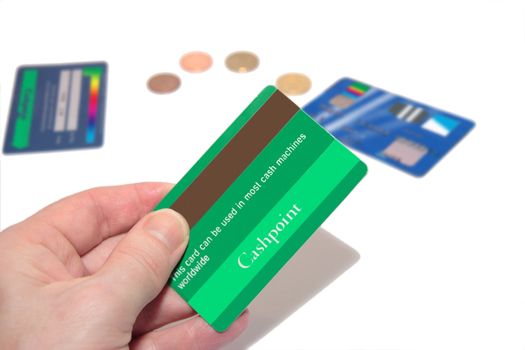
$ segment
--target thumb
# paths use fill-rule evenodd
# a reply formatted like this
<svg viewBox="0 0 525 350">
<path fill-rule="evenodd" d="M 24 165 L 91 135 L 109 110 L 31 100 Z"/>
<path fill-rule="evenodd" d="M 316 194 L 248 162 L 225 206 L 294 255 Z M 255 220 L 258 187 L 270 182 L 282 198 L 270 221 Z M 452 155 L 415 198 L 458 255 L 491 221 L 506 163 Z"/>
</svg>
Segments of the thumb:
<svg viewBox="0 0 525 350">
<path fill-rule="evenodd" d="M 172 271 L 182 256 L 186 248 L 189 236 L 189 228 L 185 219 L 178 213 L 170 209 L 163 209 L 148 214 L 138 222 L 114 249 L 104 266 L 100 271 L 101 277 L 108 280 L 114 293 L 125 308 L 137 314 L 152 300 L 157 296 L 166 284 Z"/>
</svg>

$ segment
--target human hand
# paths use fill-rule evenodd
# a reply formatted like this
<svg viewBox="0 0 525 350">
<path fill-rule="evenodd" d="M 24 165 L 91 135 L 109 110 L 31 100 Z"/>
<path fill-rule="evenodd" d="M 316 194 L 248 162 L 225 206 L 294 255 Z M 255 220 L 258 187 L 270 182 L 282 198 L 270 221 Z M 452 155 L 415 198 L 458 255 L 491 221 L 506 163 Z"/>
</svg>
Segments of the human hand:
<svg viewBox="0 0 525 350">
<path fill-rule="evenodd" d="M 10 227 L 0 234 L 0 349 L 174 349 L 205 349 L 216 348 L 232 340 L 243 331 L 247 324 L 246 311 L 225 333 L 217 333 L 191 309 L 185 301 L 166 284 L 173 269 L 184 253 L 188 240 L 188 226 L 182 216 L 169 209 L 149 213 L 170 189 L 172 185 L 157 183 L 144 183 L 132 185 L 92 189 L 63 199 L 47 207 L 24 221 Z M 176 320 L 181 322 L 165 327 Z"/>
</svg>

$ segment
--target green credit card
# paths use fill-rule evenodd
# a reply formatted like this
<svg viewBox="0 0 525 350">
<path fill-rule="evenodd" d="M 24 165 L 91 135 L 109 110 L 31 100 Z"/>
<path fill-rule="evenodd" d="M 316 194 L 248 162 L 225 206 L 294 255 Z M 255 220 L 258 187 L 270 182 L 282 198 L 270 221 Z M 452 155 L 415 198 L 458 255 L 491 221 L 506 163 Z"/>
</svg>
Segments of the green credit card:
<svg viewBox="0 0 525 350">
<path fill-rule="evenodd" d="M 156 209 L 171 208 L 182 214 L 188 222 L 191 229 L 188 247 L 181 261 L 172 274 L 169 284 L 178 293 L 216 330 L 221 332 L 227 329 L 230 325 L 366 174 L 366 165 L 275 87 L 267 86 L 207 151 L 159 204 Z"/>
</svg>

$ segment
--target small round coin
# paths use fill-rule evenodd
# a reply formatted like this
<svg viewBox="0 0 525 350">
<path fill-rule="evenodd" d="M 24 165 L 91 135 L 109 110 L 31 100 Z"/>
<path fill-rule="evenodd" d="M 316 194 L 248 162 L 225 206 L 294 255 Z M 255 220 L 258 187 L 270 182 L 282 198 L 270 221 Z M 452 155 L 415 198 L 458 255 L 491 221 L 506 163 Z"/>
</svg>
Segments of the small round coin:
<svg viewBox="0 0 525 350">
<path fill-rule="evenodd" d="M 307 92 L 311 87 L 311 81 L 309 77 L 303 74 L 299 73 L 287 73 L 279 77 L 276 82 L 277 88 L 287 95 L 301 95 Z"/>
<path fill-rule="evenodd" d="M 147 85 L 150 90 L 151 91 L 158 94 L 166 94 L 174 92 L 180 87 L 181 83 L 181 79 L 176 75 L 172 73 L 161 73 L 154 75 L 148 80 Z"/>
<path fill-rule="evenodd" d="M 211 56 L 207 53 L 198 51 L 188 52 L 182 56 L 179 63 L 184 70 L 191 73 L 198 73 L 203 72 L 209 69 L 212 65 L 213 61 Z"/>
<path fill-rule="evenodd" d="M 239 52 L 234 52 L 227 56 L 225 63 L 228 69 L 234 72 L 241 73 L 245 73 L 250 72 L 256 69 L 259 64 L 259 60 L 258 56 L 251 52 L 245 51 L 237 51 Z"/>
</svg>

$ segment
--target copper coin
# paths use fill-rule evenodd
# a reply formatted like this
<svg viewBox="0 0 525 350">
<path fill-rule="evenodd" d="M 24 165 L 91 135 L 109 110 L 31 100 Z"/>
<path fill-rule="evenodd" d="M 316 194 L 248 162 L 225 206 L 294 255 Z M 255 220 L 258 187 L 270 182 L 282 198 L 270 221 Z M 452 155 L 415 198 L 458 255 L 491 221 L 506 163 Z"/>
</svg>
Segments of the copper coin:
<svg viewBox="0 0 525 350">
<path fill-rule="evenodd" d="M 164 94 L 171 93 L 175 91 L 180 87 L 181 83 L 181 79 L 177 75 L 170 73 L 160 73 L 153 76 L 148 80 L 147 85 L 150 90 L 155 93 L 160 94 Z"/>
<path fill-rule="evenodd" d="M 207 53 L 198 51 L 193 51 L 195 52 L 190 52 L 183 55 L 180 60 L 180 64 L 183 69 L 188 72 L 194 73 L 198 73 L 203 72 L 209 69 L 212 65 L 213 61 L 211 56 Z"/>
<path fill-rule="evenodd" d="M 228 69 L 234 72 L 241 73 L 246 73 L 254 70 L 258 67 L 259 63 L 259 58 L 254 53 L 246 51 L 239 51 L 231 53 L 226 59 L 225 63 Z"/>
<path fill-rule="evenodd" d="M 287 73 L 279 77 L 276 82 L 277 88 L 287 95 L 301 95 L 307 92 L 311 87 L 311 81 L 309 77 L 303 74 L 299 73 Z"/>
</svg>

